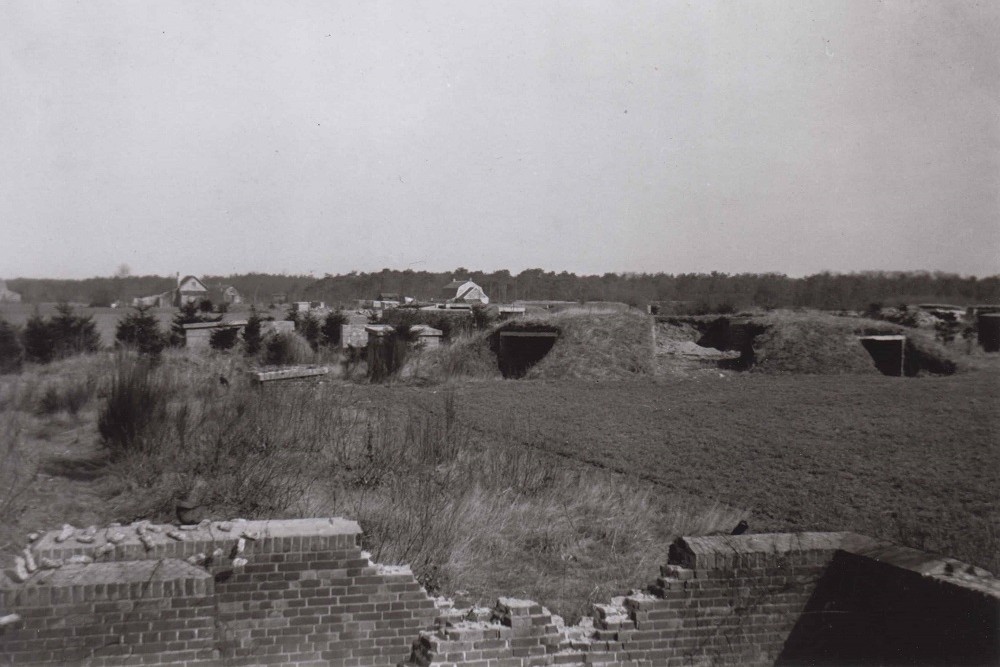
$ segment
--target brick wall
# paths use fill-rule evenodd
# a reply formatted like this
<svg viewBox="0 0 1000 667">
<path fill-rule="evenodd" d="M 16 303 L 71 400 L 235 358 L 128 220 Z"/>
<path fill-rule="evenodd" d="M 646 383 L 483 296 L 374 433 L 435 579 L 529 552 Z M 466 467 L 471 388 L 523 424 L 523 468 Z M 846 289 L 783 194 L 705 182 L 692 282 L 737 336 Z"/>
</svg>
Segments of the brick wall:
<svg viewBox="0 0 1000 667">
<path fill-rule="evenodd" d="M 626 665 L 921 664 L 1000 664 L 1000 582 L 988 574 L 955 561 L 889 545 L 846 532 L 683 538 L 674 543 L 661 577 L 644 592 L 636 592 L 593 607 L 593 616 L 572 628 L 532 601 L 501 599 L 493 610 L 452 610 L 437 617 L 435 630 L 422 632 L 411 653 L 410 665 Z"/>
<path fill-rule="evenodd" d="M 209 522 L 192 530 L 144 524 L 108 528 L 58 541 L 59 532 L 47 533 L 30 548 L 38 569 L 22 582 L 15 568 L 0 586 L 0 614 L 16 613 L 21 620 L 0 627 L 0 663 L 19 664 L 202 664 L 257 665 L 261 664 L 388 665 L 404 660 L 419 629 L 429 627 L 436 607 L 407 568 L 373 565 L 357 544 L 361 532 L 356 523 L 337 519 L 243 522 Z M 58 569 L 40 569 L 59 562 Z"/>
<path fill-rule="evenodd" d="M 30 562 L 11 569 L 0 589 L 0 664 L 455 665 L 502 667 L 569 665 L 876 664 L 1000 664 L 1000 581 L 975 567 L 847 533 L 815 533 L 679 538 L 674 544 L 658 579 L 646 589 L 593 606 L 592 616 L 571 627 L 534 601 L 502 598 L 491 608 L 457 609 L 429 598 L 406 567 L 375 566 L 360 549 L 358 524 L 338 519 L 257 522 L 207 522 L 190 530 L 145 524 L 43 536 L 30 549 Z"/>
</svg>

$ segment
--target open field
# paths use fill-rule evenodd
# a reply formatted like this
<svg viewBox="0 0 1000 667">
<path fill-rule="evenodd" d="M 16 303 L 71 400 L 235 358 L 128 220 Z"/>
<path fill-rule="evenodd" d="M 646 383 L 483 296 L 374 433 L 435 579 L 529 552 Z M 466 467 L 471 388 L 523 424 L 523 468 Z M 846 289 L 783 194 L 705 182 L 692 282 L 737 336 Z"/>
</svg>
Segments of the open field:
<svg viewBox="0 0 1000 667">
<path fill-rule="evenodd" d="M 486 432 L 515 433 L 522 444 L 663 485 L 673 491 L 704 496 L 750 510 L 753 530 L 849 530 L 876 535 L 966 559 L 993 570 L 1000 570 L 1000 400 L 1000 375 L 986 371 L 939 378 L 902 379 L 879 376 L 774 376 L 729 374 L 677 379 L 640 379 L 624 382 L 516 382 L 470 383 L 461 387 L 458 419 Z M 385 391 L 408 392 L 410 400 L 423 401 L 421 393 L 399 388 Z"/>
</svg>

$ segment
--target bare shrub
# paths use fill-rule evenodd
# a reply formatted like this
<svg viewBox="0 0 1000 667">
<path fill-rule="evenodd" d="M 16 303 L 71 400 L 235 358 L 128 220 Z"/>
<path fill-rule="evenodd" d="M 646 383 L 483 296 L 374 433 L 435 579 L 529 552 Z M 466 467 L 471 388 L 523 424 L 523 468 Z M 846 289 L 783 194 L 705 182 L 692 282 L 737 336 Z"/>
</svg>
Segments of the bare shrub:
<svg viewBox="0 0 1000 667">
<path fill-rule="evenodd" d="M 161 428 L 167 418 L 168 388 L 149 359 L 128 354 L 119 354 L 116 358 L 105 403 L 99 414 L 98 430 L 113 459 L 119 459 L 131 452 L 147 450 L 151 448 L 155 432 Z"/>
</svg>

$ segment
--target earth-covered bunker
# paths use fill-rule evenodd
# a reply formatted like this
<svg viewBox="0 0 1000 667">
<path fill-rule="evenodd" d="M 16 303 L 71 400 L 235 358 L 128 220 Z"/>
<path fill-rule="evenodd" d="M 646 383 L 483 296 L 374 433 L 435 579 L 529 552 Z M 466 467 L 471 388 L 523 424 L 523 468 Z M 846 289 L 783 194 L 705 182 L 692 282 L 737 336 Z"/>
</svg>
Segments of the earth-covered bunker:
<svg viewBox="0 0 1000 667">
<path fill-rule="evenodd" d="M 517 379 L 523 377 L 529 369 L 547 355 L 561 334 L 558 327 L 534 323 L 513 322 L 497 329 L 490 338 L 490 347 L 497 356 L 498 367 L 505 378 Z"/>
</svg>

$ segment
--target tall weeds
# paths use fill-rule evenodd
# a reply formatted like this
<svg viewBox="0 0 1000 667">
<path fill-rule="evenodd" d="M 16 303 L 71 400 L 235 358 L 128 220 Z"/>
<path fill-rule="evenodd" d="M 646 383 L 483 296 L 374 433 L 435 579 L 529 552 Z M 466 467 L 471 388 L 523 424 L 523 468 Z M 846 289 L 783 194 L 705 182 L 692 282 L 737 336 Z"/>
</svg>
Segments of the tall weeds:
<svg viewBox="0 0 1000 667">
<path fill-rule="evenodd" d="M 430 592 L 460 593 L 470 601 L 486 603 L 501 593 L 533 597 L 573 619 L 585 613 L 588 603 L 651 581 L 671 539 L 678 533 L 732 528 L 742 515 L 709 503 L 677 505 L 657 488 L 526 448 L 514 434 L 484 434 L 458 418 L 458 395 L 446 389 L 432 411 L 402 398 L 406 394 L 347 384 L 291 384 L 255 387 L 237 379 L 220 387 L 214 367 L 191 369 L 170 361 L 154 367 L 126 354 L 117 359 L 100 417 L 101 429 L 135 516 L 160 516 L 172 513 L 174 500 L 186 495 L 204 506 L 212 516 L 280 517 L 328 514 L 358 519 L 365 531 L 364 545 L 380 562 L 409 563 Z"/>
</svg>

